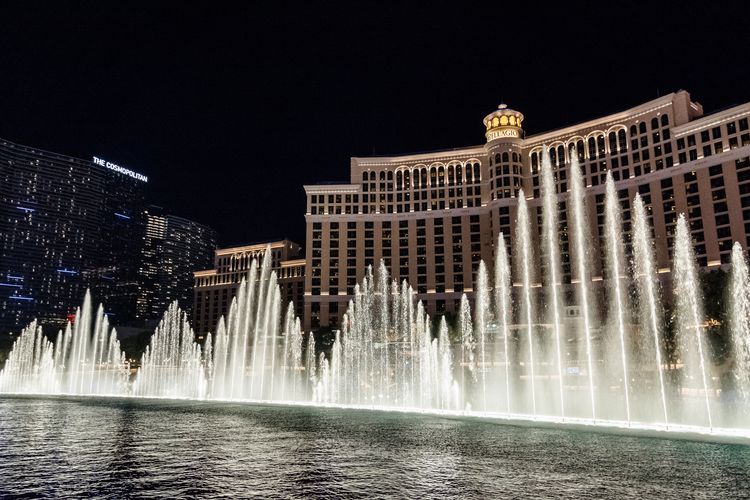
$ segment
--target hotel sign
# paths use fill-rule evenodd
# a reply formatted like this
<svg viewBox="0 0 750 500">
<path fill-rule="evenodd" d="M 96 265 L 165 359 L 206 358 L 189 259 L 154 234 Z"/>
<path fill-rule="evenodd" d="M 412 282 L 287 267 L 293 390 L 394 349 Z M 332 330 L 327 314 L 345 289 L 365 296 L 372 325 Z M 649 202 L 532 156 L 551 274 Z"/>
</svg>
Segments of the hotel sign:
<svg viewBox="0 0 750 500">
<path fill-rule="evenodd" d="M 148 177 L 142 174 L 138 173 L 126 168 L 94 156 L 92 162 L 98 165 L 128 176 L 140 181 L 144 182 L 148 182 Z"/>
<path fill-rule="evenodd" d="M 487 139 L 491 140 L 503 138 L 520 138 L 520 132 L 518 128 L 512 128 L 498 128 L 490 130 L 487 134 Z"/>
</svg>

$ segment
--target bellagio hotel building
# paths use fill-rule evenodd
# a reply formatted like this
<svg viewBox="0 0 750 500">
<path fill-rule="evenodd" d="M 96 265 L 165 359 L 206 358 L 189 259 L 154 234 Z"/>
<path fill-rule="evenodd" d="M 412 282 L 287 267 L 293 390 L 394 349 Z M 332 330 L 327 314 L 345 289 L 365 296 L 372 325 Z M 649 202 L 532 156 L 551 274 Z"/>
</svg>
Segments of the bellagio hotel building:
<svg viewBox="0 0 750 500">
<path fill-rule="evenodd" d="M 563 282 L 568 283 L 577 275 L 569 254 L 566 230 L 571 157 L 577 154 L 585 180 L 589 230 L 594 248 L 594 279 L 601 275 L 603 254 L 599 250 L 604 220 L 604 185 L 607 172 L 612 172 L 623 208 L 623 230 L 627 242 L 631 226 L 631 206 L 635 193 L 640 193 L 647 207 L 655 241 L 657 264 L 660 272 L 669 275 L 677 214 L 685 213 L 689 220 L 697 259 L 702 267 L 714 268 L 728 263 L 733 241 L 738 241 L 746 248 L 750 241 L 750 102 L 707 115 L 686 91 L 681 90 L 621 112 L 549 132 L 528 136 L 522 130 L 523 115 L 503 105 L 484 118 L 486 143 L 474 147 L 388 157 L 351 158 L 349 183 L 306 185 L 306 271 L 304 292 L 305 328 L 336 327 L 349 299 L 371 264 L 375 269 L 382 258 L 392 277 L 409 281 L 430 314 L 455 312 L 462 294 L 472 295 L 474 276 L 480 260 L 485 260 L 491 272 L 499 232 L 511 237 L 508 243 L 512 255 L 519 192 L 522 187 L 532 214 L 532 234 L 538 235 L 541 228 L 540 169 L 543 146 L 548 149 L 558 192 Z"/>
</svg>

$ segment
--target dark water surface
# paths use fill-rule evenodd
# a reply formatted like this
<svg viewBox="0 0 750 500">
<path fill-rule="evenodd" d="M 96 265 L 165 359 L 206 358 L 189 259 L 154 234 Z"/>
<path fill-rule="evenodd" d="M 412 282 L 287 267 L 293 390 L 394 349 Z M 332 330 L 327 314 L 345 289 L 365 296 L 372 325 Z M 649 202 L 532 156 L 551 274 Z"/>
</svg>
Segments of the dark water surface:
<svg viewBox="0 0 750 500">
<path fill-rule="evenodd" d="M 160 401 L 0 398 L 0 497 L 138 497 L 383 498 L 673 498 L 750 498 L 750 447 L 745 446 L 622 436 L 567 430 L 537 429 L 423 416 L 347 410 Z"/>
</svg>

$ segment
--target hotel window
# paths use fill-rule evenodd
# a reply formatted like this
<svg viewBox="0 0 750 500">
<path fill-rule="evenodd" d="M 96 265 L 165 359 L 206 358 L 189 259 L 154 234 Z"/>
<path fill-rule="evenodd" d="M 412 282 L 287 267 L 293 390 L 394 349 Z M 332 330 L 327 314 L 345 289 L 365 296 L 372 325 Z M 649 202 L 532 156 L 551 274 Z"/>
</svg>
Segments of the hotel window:
<svg viewBox="0 0 750 500">
<path fill-rule="evenodd" d="M 584 141 L 579 139 L 576 143 L 576 147 L 578 156 L 580 162 L 583 162 L 585 158 L 585 152 Z"/>
<path fill-rule="evenodd" d="M 645 122 L 641 122 L 639 125 L 639 131 L 641 134 L 645 134 L 647 131 L 646 123 Z"/>
<path fill-rule="evenodd" d="M 617 135 L 618 139 L 619 152 L 623 152 L 627 151 L 627 146 L 626 133 L 624 129 L 620 129 Z"/>
<path fill-rule="evenodd" d="M 617 137 L 615 133 L 616 132 L 610 132 L 608 136 L 608 138 L 610 146 L 610 150 L 611 154 L 615 154 L 615 153 L 619 152 L 617 141 Z"/>
</svg>

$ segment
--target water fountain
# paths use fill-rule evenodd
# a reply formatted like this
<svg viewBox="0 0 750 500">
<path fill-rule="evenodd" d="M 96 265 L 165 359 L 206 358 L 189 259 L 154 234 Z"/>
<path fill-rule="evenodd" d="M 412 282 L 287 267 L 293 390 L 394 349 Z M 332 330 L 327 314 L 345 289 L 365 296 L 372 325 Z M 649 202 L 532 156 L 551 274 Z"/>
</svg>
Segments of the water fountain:
<svg viewBox="0 0 750 500">
<path fill-rule="evenodd" d="M 102 306 L 98 308 L 96 315 L 92 317 L 91 295 L 87 292 L 82 306 L 76 311 L 74 324 L 68 323 L 65 332 L 60 331 L 54 344 L 45 339 L 40 326 L 34 322 L 21 332 L 15 343 L 4 368 L 0 373 L 0 392 L 9 393 L 97 395 L 127 395 L 129 390 L 129 366 L 121 349 L 115 330 L 110 328 Z"/>
<path fill-rule="evenodd" d="M 140 366 L 133 384 L 132 393 L 137 396 L 203 399 L 207 393 L 207 371 L 204 367 L 204 358 L 201 346 L 194 341 L 195 336 L 188 322 L 187 315 L 179 309 L 177 302 L 173 302 L 170 306 L 154 333 L 148 346 L 142 357 Z M 210 349 L 210 341 L 206 348 Z"/>
<path fill-rule="evenodd" d="M 305 404 L 419 412 L 559 424 L 595 426 L 750 437 L 750 281 L 745 254 L 737 243 L 732 252 L 731 298 L 726 327 L 730 338 L 730 369 L 736 396 L 730 399 L 720 385 L 709 343 L 688 221 L 680 215 L 675 228 L 674 266 L 666 281 L 659 280 L 646 205 L 639 195 L 633 201 L 632 262 L 626 258 L 621 201 L 609 173 L 604 188 L 604 279 L 591 276 L 597 271 L 585 229 L 587 195 L 577 158 L 572 156 L 569 193 L 555 193 L 553 168 L 548 160 L 542 161 L 540 252 L 535 252 L 533 209 L 522 190 L 519 194 L 513 259 L 506 248 L 508 235 L 499 234 L 491 267 L 479 262 L 473 292 L 462 296 L 455 318 L 431 318 L 408 283 L 391 278 L 384 264 L 368 270 L 352 295 L 331 348 L 321 349 L 312 333 L 304 333 L 291 308 L 284 309 L 268 251 L 262 262 L 255 262 L 239 286 L 228 313 L 201 346 L 196 342 L 185 315 L 174 303 L 168 308 L 133 376 L 101 306 L 95 312 L 88 293 L 73 322 L 51 342 L 35 322 L 21 332 L 0 375 L 0 393 L 101 395 Z M 570 284 L 564 282 L 561 264 L 560 230 L 571 236 Z M 663 302 L 674 308 L 676 349 L 666 341 L 669 334 Z M 570 203 L 570 216 L 562 227 L 556 213 L 560 202 Z M 572 323 L 565 313 L 570 305 L 581 311 Z"/>
<path fill-rule="evenodd" d="M 743 251 L 739 243 L 735 242 L 732 251 L 732 271 L 729 324 L 733 337 L 732 342 L 734 349 L 734 368 L 733 372 L 741 400 L 746 404 L 750 402 L 750 277 L 748 273 L 748 268 Z"/>
</svg>

